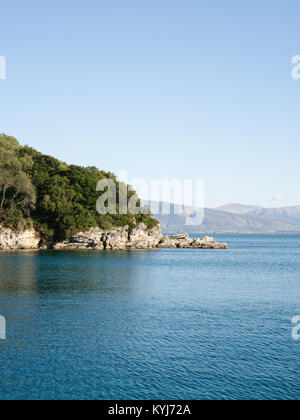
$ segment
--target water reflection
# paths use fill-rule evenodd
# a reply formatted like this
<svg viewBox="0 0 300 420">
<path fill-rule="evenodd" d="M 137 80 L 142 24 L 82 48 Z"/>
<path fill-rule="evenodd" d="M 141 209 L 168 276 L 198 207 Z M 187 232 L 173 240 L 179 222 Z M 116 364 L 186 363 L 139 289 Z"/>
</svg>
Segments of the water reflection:
<svg viewBox="0 0 300 420">
<path fill-rule="evenodd" d="M 71 293 L 88 293 L 96 291 L 106 293 L 126 293 L 133 290 L 137 284 L 137 280 L 144 276 L 142 265 L 135 264 L 136 259 L 143 258 L 142 253 L 122 252 L 64 251 L 60 252 L 54 251 L 41 251 L 37 252 L 0 252 L 0 295 L 8 295 L 56 293 L 66 292 Z"/>
<path fill-rule="evenodd" d="M 0 291 L 1 295 L 20 294 L 35 294 L 37 291 L 37 252 L 0 252 Z"/>
</svg>

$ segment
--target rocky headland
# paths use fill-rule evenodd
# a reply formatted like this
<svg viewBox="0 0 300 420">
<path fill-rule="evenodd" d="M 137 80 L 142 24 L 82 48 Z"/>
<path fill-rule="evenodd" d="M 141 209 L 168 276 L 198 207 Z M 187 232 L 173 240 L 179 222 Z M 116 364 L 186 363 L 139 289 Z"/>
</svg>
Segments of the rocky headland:
<svg viewBox="0 0 300 420">
<path fill-rule="evenodd" d="M 137 250 L 154 249 L 171 248 L 210 249 L 228 249 L 227 244 L 215 242 L 213 238 L 208 237 L 200 238 L 190 238 L 189 234 L 185 234 L 170 236 L 163 236 L 159 224 L 150 230 L 142 223 L 135 228 L 131 230 L 127 226 L 108 231 L 102 230 L 98 228 L 92 228 L 85 232 L 79 233 L 60 242 L 50 242 L 46 244 L 41 238 L 38 232 L 34 230 L 17 231 L 7 228 L 0 227 L 0 250 L 30 250 L 45 249 L 68 250 L 78 249 L 79 250 L 91 249 L 98 250 Z"/>
<path fill-rule="evenodd" d="M 1 177 L 0 188 L 0 250 L 27 250 L 50 249 L 62 250 L 83 249 L 108 250 L 129 250 L 169 248 L 226 249 L 228 245 L 215 242 L 211 237 L 192 239 L 187 234 L 164 237 L 158 220 L 152 217 L 150 210 L 143 207 L 131 187 L 119 181 L 113 173 L 97 169 L 96 167 L 84 167 L 65 163 L 51 156 L 45 155 L 28 146 L 23 146 L 13 137 L 0 133 L 0 173 Z M 147 211 L 137 212 L 129 211 L 129 203 L 134 196 L 137 207 Z M 111 211 L 103 212 L 99 203 L 107 203 Z M 115 194 L 104 191 L 108 184 L 114 186 Z M 128 206 L 124 213 L 124 201 Z M 98 183 L 105 185 L 104 190 Z M 121 206 L 122 212 L 116 211 Z"/>
</svg>

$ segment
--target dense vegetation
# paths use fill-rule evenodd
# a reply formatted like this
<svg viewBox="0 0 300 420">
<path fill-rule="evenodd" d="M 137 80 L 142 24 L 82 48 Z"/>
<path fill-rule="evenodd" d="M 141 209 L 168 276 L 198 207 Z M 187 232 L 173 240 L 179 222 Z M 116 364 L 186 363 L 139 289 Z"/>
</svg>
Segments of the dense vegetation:
<svg viewBox="0 0 300 420">
<path fill-rule="evenodd" d="M 2 225 L 23 229 L 27 227 L 33 227 L 40 231 L 45 237 L 63 238 L 73 233 L 85 230 L 91 227 L 98 227 L 106 229 L 128 225 L 132 228 L 142 221 L 150 228 L 154 227 L 158 222 L 151 217 L 150 213 L 135 215 L 128 212 L 124 215 L 119 214 L 117 205 L 117 215 L 99 215 L 96 209 L 96 203 L 100 193 L 95 190 L 99 180 L 108 179 L 115 181 L 117 190 L 117 200 L 118 200 L 120 184 L 113 173 L 101 171 L 94 167 L 85 168 L 73 165 L 68 165 L 50 156 L 46 156 L 27 146 L 21 146 L 15 138 L 0 133 L 0 221 Z M 134 195 L 134 191 L 128 190 L 127 196 L 128 200 Z"/>
</svg>

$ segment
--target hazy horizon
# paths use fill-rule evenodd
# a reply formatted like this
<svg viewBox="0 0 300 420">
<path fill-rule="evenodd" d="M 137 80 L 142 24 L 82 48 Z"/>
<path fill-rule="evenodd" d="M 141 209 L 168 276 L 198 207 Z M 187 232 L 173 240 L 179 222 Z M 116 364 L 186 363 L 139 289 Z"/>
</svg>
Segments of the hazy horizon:
<svg viewBox="0 0 300 420">
<path fill-rule="evenodd" d="M 225 206 L 237 205 L 238 206 L 249 207 L 265 209 L 275 209 L 294 208 L 299 207 L 300 210 L 300 203 L 299 205 L 285 206 L 278 204 L 276 207 L 276 205 L 268 207 L 263 206 L 258 204 L 252 204 L 233 202 L 228 202 L 215 206 L 205 206 L 205 208 L 212 209 L 220 209 Z M 175 201 L 170 201 L 170 204 L 178 206 L 182 205 L 182 204 L 174 202 Z M 147 202 L 152 200 L 142 199 L 143 202 Z"/>
</svg>

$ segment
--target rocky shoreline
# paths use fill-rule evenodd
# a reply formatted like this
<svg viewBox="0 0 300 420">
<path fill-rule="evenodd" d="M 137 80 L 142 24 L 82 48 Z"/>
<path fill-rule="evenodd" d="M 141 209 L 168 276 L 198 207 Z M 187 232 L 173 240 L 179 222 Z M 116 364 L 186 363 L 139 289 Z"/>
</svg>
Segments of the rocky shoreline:
<svg viewBox="0 0 300 420">
<path fill-rule="evenodd" d="M 191 249 L 228 249 L 227 244 L 215 242 L 213 238 L 208 237 L 200 238 L 190 238 L 188 234 L 184 234 L 169 236 L 163 236 L 159 225 L 149 231 L 143 223 L 131 230 L 127 226 L 109 231 L 105 231 L 98 228 L 91 228 L 86 232 L 82 232 L 68 238 L 61 242 L 52 243 L 45 245 L 41 239 L 39 234 L 34 230 L 27 230 L 23 232 L 17 232 L 7 228 L 0 227 L 0 250 L 33 250 L 44 249 L 67 250 L 83 250 L 87 249 L 102 250 L 136 250 L 172 248 Z"/>
</svg>

